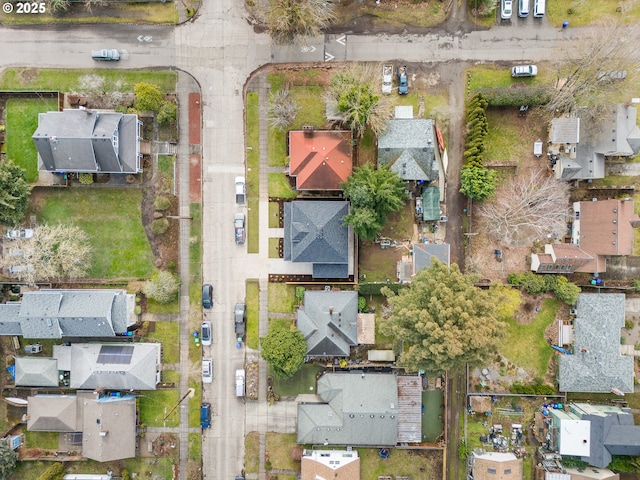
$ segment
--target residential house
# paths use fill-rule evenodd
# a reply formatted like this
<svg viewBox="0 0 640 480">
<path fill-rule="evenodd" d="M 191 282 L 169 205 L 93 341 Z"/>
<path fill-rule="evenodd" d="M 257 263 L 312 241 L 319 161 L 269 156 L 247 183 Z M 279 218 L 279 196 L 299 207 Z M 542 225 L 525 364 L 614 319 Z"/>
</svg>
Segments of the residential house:
<svg viewBox="0 0 640 480">
<path fill-rule="evenodd" d="M 581 403 L 570 403 L 567 410 L 550 409 L 549 444 L 550 448 L 563 455 L 577 456 L 590 465 L 601 468 L 606 468 L 612 460 L 612 455 L 635 456 L 640 456 L 640 426 L 635 426 L 631 409 L 608 405 L 596 405 Z"/>
<path fill-rule="evenodd" d="M 481 449 L 477 449 L 472 452 L 468 459 L 468 480 L 522 480 L 523 476 L 523 460 L 510 452 L 487 452 Z"/>
<path fill-rule="evenodd" d="M 605 174 L 605 160 L 609 157 L 629 157 L 637 154 L 640 149 L 640 129 L 636 123 L 636 108 L 626 104 L 618 104 L 609 106 L 603 117 L 596 119 L 591 118 L 586 108 L 581 109 L 575 117 L 552 119 L 548 152 L 555 162 L 554 169 L 556 178 L 564 180 L 586 180 L 604 178 Z"/>
<path fill-rule="evenodd" d="M 136 114 L 124 114 L 113 111 L 103 111 L 84 109 L 66 109 L 60 112 L 52 112 L 40 113 L 38 119 L 38 127 L 32 137 L 39 154 L 39 170 L 57 173 L 73 172 L 134 174 L 142 172 L 140 145 L 142 124 Z"/>
<path fill-rule="evenodd" d="M 69 387 L 73 389 L 92 389 L 102 388 L 118 390 L 155 390 L 160 380 L 161 350 L 161 343 L 128 343 L 110 344 L 88 343 L 75 343 L 70 345 L 53 345 L 53 357 L 58 361 L 58 369 L 69 373 L 70 383 Z"/>
<path fill-rule="evenodd" d="M 591 201 L 573 202 L 573 221 L 571 231 L 571 244 L 553 244 L 545 245 L 545 254 L 532 254 L 531 261 L 531 270 L 540 273 L 558 273 L 562 274 L 578 272 L 584 272 L 597 274 L 605 272 L 607 257 L 633 255 L 634 229 L 640 226 L 640 218 L 634 211 L 634 202 L 632 198 Z"/>
<path fill-rule="evenodd" d="M 135 312 L 135 294 L 129 294 L 124 290 L 110 290 L 88 289 L 80 290 L 42 289 L 23 293 L 21 302 L 0 304 L 0 335 L 16 335 L 31 339 L 57 339 L 71 337 L 111 337 L 124 333 L 138 321 Z"/>
<path fill-rule="evenodd" d="M 353 370 L 349 372 L 326 373 L 317 380 L 317 397 L 312 401 L 298 403 L 297 422 L 297 442 L 301 444 L 324 445 L 355 445 L 382 447 L 396 445 L 398 436 L 398 391 L 396 375 L 384 373 L 372 373 Z"/>
<path fill-rule="evenodd" d="M 343 217 L 349 213 L 349 202 L 343 201 L 317 201 L 307 200 L 287 202 L 284 205 L 284 260 L 296 263 L 310 264 L 313 279 L 346 279 L 354 274 L 354 235 L 351 227 L 343 226 L 342 221 Z"/>
<path fill-rule="evenodd" d="M 358 345 L 358 294 L 354 291 L 316 291 L 306 290 L 304 296 L 304 307 L 297 310 L 297 327 L 304 336 L 307 343 L 307 355 L 311 357 L 342 356 L 350 356 L 350 347 Z"/>
<path fill-rule="evenodd" d="M 387 130 L 378 137 L 378 166 L 385 166 L 397 173 L 403 180 L 430 183 L 438 181 L 440 172 L 440 152 L 436 144 L 435 122 L 430 119 L 416 119 L 396 118 L 387 121 Z"/>
<path fill-rule="evenodd" d="M 305 450 L 301 460 L 301 480 L 360 480 L 360 459 L 356 450 L 348 449 L 350 450 Z"/>
<path fill-rule="evenodd" d="M 56 360 L 51 358 L 35 357 L 16 357 L 15 362 L 15 385 L 21 387 L 59 387 L 59 373 Z"/>
<path fill-rule="evenodd" d="M 66 433 L 65 441 L 69 449 L 81 448 L 84 457 L 100 462 L 106 462 L 135 457 L 136 451 L 136 398 L 130 395 L 117 397 L 100 395 L 93 392 L 78 392 L 77 395 L 37 395 L 28 397 L 27 418 L 27 430 L 32 431 L 42 431 Z"/>
<path fill-rule="evenodd" d="M 589 294 L 581 293 L 578 297 L 573 336 L 573 355 L 559 355 L 559 391 L 564 392 L 593 392 L 608 393 L 616 390 L 631 394 L 634 390 L 634 358 L 620 353 L 620 329 L 624 327 L 625 317 L 625 294 Z"/>
<path fill-rule="evenodd" d="M 413 275 L 432 265 L 433 260 L 436 259 L 440 262 L 448 266 L 450 265 L 450 245 L 446 243 L 417 243 L 413 245 Z"/>
<path fill-rule="evenodd" d="M 290 131 L 288 147 L 289 165 L 289 176 L 295 177 L 297 190 L 342 191 L 341 184 L 347 181 L 352 172 L 352 136 L 350 131 L 318 131 L 313 128 L 306 128 L 301 131 Z"/>
</svg>

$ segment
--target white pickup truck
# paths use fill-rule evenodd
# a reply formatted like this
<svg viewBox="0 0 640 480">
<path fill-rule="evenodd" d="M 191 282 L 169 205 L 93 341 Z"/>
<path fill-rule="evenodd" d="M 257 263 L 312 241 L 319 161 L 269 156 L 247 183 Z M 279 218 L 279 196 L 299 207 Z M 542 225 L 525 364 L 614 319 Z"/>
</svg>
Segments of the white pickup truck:
<svg viewBox="0 0 640 480">
<path fill-rule="evenodd" d="M 389 64 L 385 64 L 382 68 L 382 73 L 383 77 L 382 84 L 382 94 L 391 94 L 393 86 L 393 65 Z"/>
<path fill-rule="evenodd" d="M 235 178 L 235 182 L 236 204 L 244 204 L 246 201 L 246 191 L 245 176 L 239 176 Z"/>
</svg>

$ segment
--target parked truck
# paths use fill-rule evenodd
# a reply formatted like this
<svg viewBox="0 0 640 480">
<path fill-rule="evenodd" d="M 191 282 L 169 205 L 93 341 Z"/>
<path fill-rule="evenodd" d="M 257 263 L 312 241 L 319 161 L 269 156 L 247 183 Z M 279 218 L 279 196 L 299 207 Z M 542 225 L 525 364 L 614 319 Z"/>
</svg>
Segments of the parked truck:
<svg viewBox="0 0 640 480">
<path fill-rule="evenodd" d="M 235 242 L 238 245 L 243 245 L 245 242 L 245 217 L 244 213 L 238 213 L 234 215 Z"/>
<path fill-rule="evenodd" d="M 244 176 L 235 177 L 235 181 L 236 201 L 237 204 L 244 204 L 246 201 L 246 184 Z"/>
<path fill-rule="evenodd" d="M 393 78 L 393 65 L 389 64 L 385 64 L 383 66 L 382 77 L 383 75 L 382 86 L 382 94 L 391 94 L 392 90 Z"/>
<path fill-rule="evenodd" d="M 407 75 L 406 66 L 399 66 L 398 69 L 398 93 L 401 95 L 408 93 L 408 80 Z"/>
<path fill-rule="evenodd" d="M 245 369 L 239 369 L 235 371 L 235 375 L 236 397 L 244 397 L 245 393 Z"/>
<path fill-rule="evenodd" d="M 246 328 L 246 304 L 239 302 L 235 304 L 234 311 L 234 320 L 235 332 L 236 336 L 240 339 L 244 336 Z"/>
</svg>

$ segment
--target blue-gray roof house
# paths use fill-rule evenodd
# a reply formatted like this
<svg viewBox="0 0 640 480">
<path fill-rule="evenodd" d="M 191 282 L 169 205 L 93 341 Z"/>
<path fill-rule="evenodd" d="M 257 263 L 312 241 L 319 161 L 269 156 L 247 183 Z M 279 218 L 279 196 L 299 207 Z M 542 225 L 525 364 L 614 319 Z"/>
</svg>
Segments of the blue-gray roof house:
<svg viewBox="0 0 640 480">
<path fill-rule="evenodd" d="M 38 119 L 38 127 L 32 137 L 41 161 L 39 169 L 43 171 L 56 172 L 123 173 L 128 174 L 142 172 L 140 145 L 142 124 L 136 114 L 124 114 L 116 112 L 73 109 L 67 109 L 60 112 L 52 112 L 40 113 Z"/>
<path fill-rule="evenodd" d="M 605 405 L 595 405 L 580 403 L 573 403 L 568 406 L 569 411 L 550 409 L 550 447 L 563 455 L 579 456 L 584 461 L 595 467 L 606 468 L 612 460 L 612 455 L 640 456 L 640 426 L 635 426 L 631 409 Z"/>
<path fill-rule="evenodd" d="M 395 446 L 398 438 L 398 391 L 397 378 L 394 374 L 380 373 L 365 373 L 360 370 L 340 373 L 326 373 L 317 380 L 318 403 L 299 403 L 297 419 L 297 440 L 298 444 L 365 446 Z"/>
<path fill-rule="evenodd" d="M 304 297 L 304 308 L 300 308 L 297 313 L 297 327 L 304 336 L 307 343 L 307 356 L 349 356 L 351 346 L 357 346 L 358 293 L 354 291 L 314 291 L 306 290 Z"/>
<path fill-rule="evenodd" d="M 624 327 L 625 317 L 625 294 L 586 294 L 579 294 L 577 305 L 577 313 L 574 322 L 574 331 L 573 354 L 559 356 L 559 390 L 563 392 L 595 392 L 608 393 L 615 389 L 628 393 L 634 392 L 634 358 L 620 353 L 620 329 Z"/>
<path fill-rule="evenodd" d="M 399 175 L 404 180 L 413 181 L 436 182 L 439 178 L 439 151 L 436 147 L 435 128 L 433 120 L 429 119 L 392 119 L 387 121 L 387 129 L 378 139 L 378 165 L 388 167 Z"/>
<path fill-rule="evenodd" d="M 16 335 L 31 339 L 57 339 L 65 337 L 111 337 L 127 332 L 128 328 L 136 323 L 137 319 L 135 312 L 135 295 L 129 294 L 124 290 L 69 290 L 43 289 L 38 291 L 25 292 L 20 303 L 0 304 L 0 335 Z"/>
<path fill-rule="evenodd" d="M 314 279 L 344 279 L 353 274 L 353 233 L 350 227 L 342 225 L 342 218 L 349 213 L 349 202 L 343 201 L 292 201 L 284 204 L 284 260 L 299 263 L 311 263 L 313 267 L 312 275 Z"/>
<path fill-rule="evenodd" d="M 445 243 L 441 244 L 429 243 L 420 243 L 416 244 L 413 244 L 413 275 L 432 265 L 432 261 L 436 259 L 448 266 L 450 265 L 450 245 Z"/>
</svg>

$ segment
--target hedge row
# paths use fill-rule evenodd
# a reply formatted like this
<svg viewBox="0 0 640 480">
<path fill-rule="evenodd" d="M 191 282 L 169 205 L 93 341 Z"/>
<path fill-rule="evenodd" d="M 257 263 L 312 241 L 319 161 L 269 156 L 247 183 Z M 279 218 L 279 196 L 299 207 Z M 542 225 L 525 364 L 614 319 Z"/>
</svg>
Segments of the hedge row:
<svg viewBox="0 0 640 480">
<path fill-rule="evenodd" d="M 486 100 L 489 107 L 521 106 L 523 105 L 527 106 L 544 105 L 551 100 L 553 93 L 552 89 L 544 86 L 537 86 L 533 87 L 511 88 L 485 88 L 476 90 L 476 94 L 481 94 Z"/>
<path fill-rule="evenodd" d="M 545 274 L 539 275 L 532 272 L 519 273 L 509 274 L 507 280 L 509 284 L 521 287 L 527 294 L 534 295 L 542 294 L 550 291 L 554 293 L 559 300 L 569 305 L 575 304 L 581 291 L 580 287 L 568 281 L 565 276 L 553 274 Z"/>
</svg>

